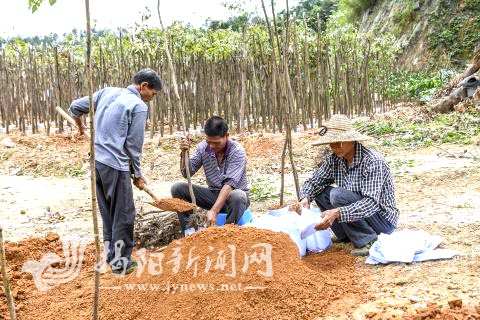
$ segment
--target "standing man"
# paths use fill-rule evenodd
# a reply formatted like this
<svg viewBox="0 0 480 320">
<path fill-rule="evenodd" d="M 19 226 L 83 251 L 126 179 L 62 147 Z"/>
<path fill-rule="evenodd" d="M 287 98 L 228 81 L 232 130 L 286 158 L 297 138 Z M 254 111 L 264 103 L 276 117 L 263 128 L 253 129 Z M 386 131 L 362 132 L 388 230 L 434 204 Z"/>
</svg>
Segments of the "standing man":
<svg viewBox="0 0 480 320">
<path fill-rule="evenodd" d="M 133 77 L 133 84 L 126 88 L 108 87 L 93 93 L 93 101 L 95 112 L 95 117 L 94 121 L 96 130 L 95 141 L 96 189 L 97 200 L 103 223 L 103 238 L 106 251 L 108 248 L 107 261 L 111 267 L 113 273 L 131 273 L 138 264 L 131 257 L 132 249 L 134 244 L 133 233 L 135 213 L 132 185 L 130 179 L 133 174 L 133 184 L 142 191 L 146 182 L 142 175 L 140 160 L 144 139 L 144 132 L 148 111 L 147 102 L 151 101 L 162 87 L 162 83 L 157 73 L 151 69 L 142 69 Z M 87 95 L 72 102 L 69 110 L 78 125 L 80 134 L 84 133 L 85 129 L 81 116 L 89 112 L 89 99 Z"/>
<path fill-rule="evenodd" d="M 190 172 L 192 176 L 203 166 L 208 188 L 193 184 L 193 189 L 197 205 L 207 210 L 207 226 L 215 225 L 218 213 L 222 211 L 227 212 L 226 223 L 238 223 L 249 204 L 248 185 L 246 171 L 247 161 L 246 154 L 240 143 L 229 139 L 228 124 L 222 117 L 213 116 L 206 121 L 204 128 L 205 140 L 198 144 L 189 160 L 190 166 Z M 181 199 L 191 202 L 188 184 L 184 182 L 177 182 L 171 188 L 172 197 Z M 180 167 L 182 174 L 186 179 L 185 160 L 185 155 L 190 146 L 190 140 L 184 137 L 181 141 L 180 146 L 181 154 Z M 191 212 L 178 214 L 183 232 L 187 227 Z"/>
<path fill-rule="evenodd" d="M 372 243 L 377 239 L 377 235 L 381 233 L 391 234 L 396 227 L 400 211 L 396 207 L 394 189 L 391 172 L 384 158 L 374 151 L 363 146 L 360 142 L 371 138 L 357 132 L 353 127 L 348 117 L 344 115 L 334 115 L 320 130 L 320 138 L 312 145 L 320 145 L 329 144 L 332 152 L 315 172 L 312 177 L 305 182 L 301 190 L 301 204 L 305 207 L 309 207 L 311 201 L 315 200 L 321 210 L 324 217 L 323 221 L 316 226 L 317 231 L 331 227 L 336 237 L 333 242 L 344 242 L 351 241 L 357 249 L 352 250 L 352 254 L 358 256 L 367 256 Z"/>
</svg>

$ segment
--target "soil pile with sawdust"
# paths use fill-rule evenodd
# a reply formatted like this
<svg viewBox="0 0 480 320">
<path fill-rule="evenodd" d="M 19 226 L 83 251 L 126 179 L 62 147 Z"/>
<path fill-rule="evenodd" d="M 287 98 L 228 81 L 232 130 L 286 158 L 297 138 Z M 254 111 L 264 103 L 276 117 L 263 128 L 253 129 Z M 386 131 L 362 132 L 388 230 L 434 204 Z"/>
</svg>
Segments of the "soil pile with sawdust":
<svg viewBox="0 0 480 320">
<path fill-rule="evenodd" d="M 345 252 L 332 250 L 300 259 L 297 247 L 286 234 L 250 228 L 230 226 L 207 228 L 186 238 L 173 242 L 163 251 L 141 249 L 133 253 L 140 265 L 135 272 L 123 277 L 115 276 L 108 272 L 101 275 L 100 304 L 100 319 L 312 319 L 336 312 L 340 315 L 352 311 L 355 305 L 366 301 L 368 288 L 358 280 L 363 277 L 355 268 L 355 259 Z M 21 272 L 21 265 L 28 259 L 39 260 L 46 252 L 54 252 L 62 256 L 62 243 L 55 239 L 31 239 L 15 244 L 6 244 L 13 290 L 17 290 L 18 319 L 59 319 L 88 319 L 92 315 L 94 246 L 89 244 L 84 256 L 84 264 L 78 276 L 70 281 L 45 292 L 37 290 L 30 274 Z M 1 314 L 7 319 L 7 307 L 2 307 Z M 2 295 L 0 305 L 5 305 L 5 297 Z M 55 268 L 61 268 L 62 264 L 55 264 Z M 342 303 L 343 299 L 348 299 L 348 304 Z M 332 311 L 332 304 L 337 307 Z"/>
<path fill-rule="evenodd" d="M 185 201 L 181 199 L 173 198 L 166 198 L 162 199 L 158 199 L 150 203 L 154 206 L 165 211 L 182 212 L 186 212 L 191 210 L 195 208 L 196 206 L 192 203 Z"/>
</svg>

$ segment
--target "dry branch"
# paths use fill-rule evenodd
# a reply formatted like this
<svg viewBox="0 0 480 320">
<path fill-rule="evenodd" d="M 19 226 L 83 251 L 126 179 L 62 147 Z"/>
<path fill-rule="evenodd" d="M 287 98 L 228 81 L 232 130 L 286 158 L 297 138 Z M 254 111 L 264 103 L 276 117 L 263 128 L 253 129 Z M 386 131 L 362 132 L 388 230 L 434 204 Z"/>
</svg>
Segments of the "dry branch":
<svg viewBox="0 0 480 320">
<path fill-rule="evenodd" d="M 175 212 L 170 212 L 150 211 L 148 212 L 139 212 L 135 220 L 135 225 L 134 232 L 135 240 L 141 247 L 160 247 L 168 245 L 172 241 L 181 237 L 181 231 L 177 215 Z"/>
</svg>

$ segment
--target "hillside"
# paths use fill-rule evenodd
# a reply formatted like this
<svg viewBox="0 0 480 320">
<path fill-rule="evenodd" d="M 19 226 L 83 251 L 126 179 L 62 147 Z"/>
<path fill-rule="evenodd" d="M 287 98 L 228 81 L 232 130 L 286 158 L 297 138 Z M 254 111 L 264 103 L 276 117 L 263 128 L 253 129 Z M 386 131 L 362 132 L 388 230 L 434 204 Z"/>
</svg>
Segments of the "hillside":
<svg viewBox="0 0 480 320">
<path fill-rule="evenodd" d="M 361 18 L 360 30 L 372 36 L 390 33 L 395 37 L 397 46 L 400 50 L 400 65 L 413 69 L 455 67 L 462 69 L 470 61 L 475 47 L 480 46 L 480 0 L 377 0 L 368 5 Z"/>
</svg>

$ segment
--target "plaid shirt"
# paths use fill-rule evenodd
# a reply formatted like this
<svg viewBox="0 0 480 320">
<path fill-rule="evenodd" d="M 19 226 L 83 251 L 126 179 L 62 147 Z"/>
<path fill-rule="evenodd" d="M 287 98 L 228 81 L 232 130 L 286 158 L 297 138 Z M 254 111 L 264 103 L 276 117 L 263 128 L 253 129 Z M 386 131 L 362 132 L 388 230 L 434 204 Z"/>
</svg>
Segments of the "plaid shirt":
<svg viewBox="0 0 480 320">
<path fill-rule="evenodd" d="M 214 190 L 220 190 L 225 184 L 229 185 L 234 189 L 240 189 L 245 191 L 249 191 L 246 172 L 247 162 L 246 154 L 241 144 L 235 141 L 227 140 L 226 150 L 220 163 L 218 162 L 214 151 L 208 145 L 205 141 L 200 142 L 196 147 L 193 153 L 190 157 L 190 171 L 192 176 L 203 166 L 208 187 Z M 181 167 L 182 174 L 186 179 L 186 171 Z"/>
<path fill-rule="evenodd" d="M 325 160 L 319 168 L 314 173 L 312 177 L 305 182 L 301 190 L 301 199 L 306 197 L 311 201 L 325 189 L 329 185 L 334 183 L 338 186 L 363 195 L 362 199 L 347 206 L 340 207 L 340 215 L 339 222 L 352 222 L 369 217 L 377 213 L 381 215 L 395 227 L 399 216 L 399 211 L 396 207 L 393 182 L 390 170 L 384 158 L 380 155 L 357 142 L 355 148 L 355 154 L 351 166 L 348 167 L 345 160 L 339 158 L 333 153 L 327 156 Z"/>
</svg>

